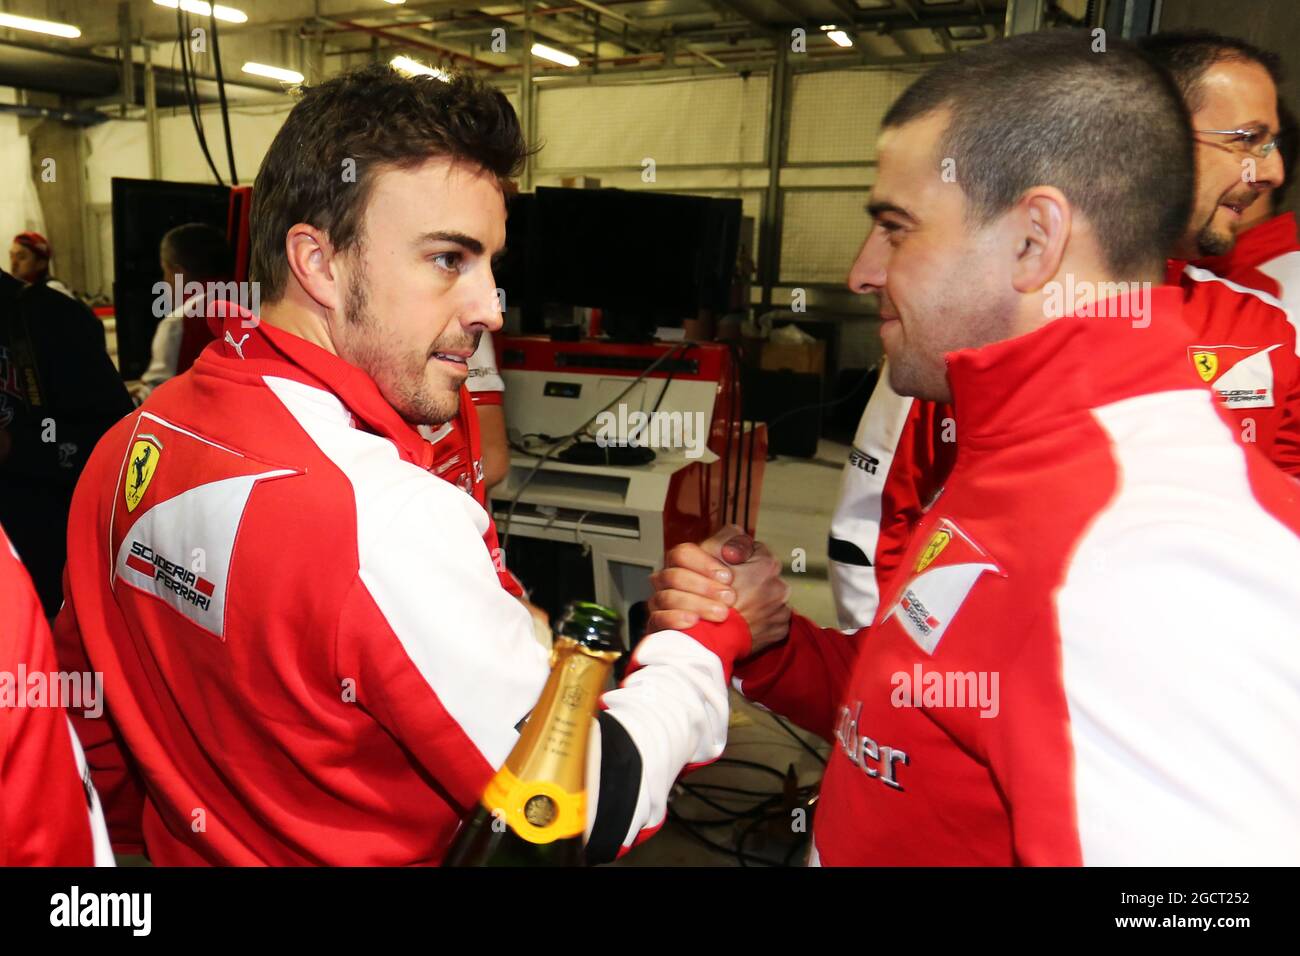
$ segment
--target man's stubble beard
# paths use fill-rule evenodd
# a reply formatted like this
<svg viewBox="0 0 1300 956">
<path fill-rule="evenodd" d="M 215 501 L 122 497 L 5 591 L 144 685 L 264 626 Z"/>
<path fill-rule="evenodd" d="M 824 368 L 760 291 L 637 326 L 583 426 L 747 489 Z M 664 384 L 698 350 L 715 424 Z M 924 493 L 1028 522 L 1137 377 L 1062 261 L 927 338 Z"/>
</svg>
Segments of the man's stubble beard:
<svg viewBox="0 0 1300 956">
<path fill-rule="evenodd" d="M 1214 229 L 1214 221 L 1220 207 L 1220 201 L 1216 200 L 1209 216 L 1196 234 L 1195 242 L 1198 257 L 1224 256 L 1231 252 L 1235 246 L 1237 235 L 1231 228 L 1220 230 Z M 1243 213 L 1260 198 L 1257 194 L 1247 192 L 1238 194 L 1227 194 L 1226 199 L 1230 202 L 1244 203 Z"/>
<path fill-rule="evenodd" d="M 1235 236 L 1230 233 L 1216 231 L 1213 226 L 1213 214 L 1210 218 L 1196 235 L 1196 245 L 1198 256 L 1203 257 L 1223 256 L 1231 252 L 1235 245 Z M 1218 207 L 1214 208 L 1216 215 Z"/>
<path fill-rule="evenodd" d="M 433 392 L 426 379 L 432 359 L 428 353 L 384 348 L 393 339 L 369 310 L 368 283 L 359 253 L 356 258 L 357 272 L 345 295 L 344 321 L 353 354 L 346 359 L 370 376 L 388 402 L 408 423 L 440 426 L 455 417 L 459 410 L 459 388 L 451 389 L 449 394 L 440 395 Z"/>
<path fill-rule="evenodd" d="M 939 340 L 932 346 L 918 343 L 904 325 L 905 347 L 895 354 L 887 354 L 890 386 L 897 394 L 935 402 L 950 402 L 952 398 L 945 357 L 948 353 L 962 349 L 977 348 L 1012 337 L 1016 299 L 1014 294 L 995 295 L 992 288 L 981 289 L 975 273 L 967 269 L 950 276 L 939 286 L 944 290 L 943 298 L 927 303 L 924 308 L 929 316 L 942 315 L 941 325 L 932 326 L 932 333 L 939 333 Z"/>
</svg>

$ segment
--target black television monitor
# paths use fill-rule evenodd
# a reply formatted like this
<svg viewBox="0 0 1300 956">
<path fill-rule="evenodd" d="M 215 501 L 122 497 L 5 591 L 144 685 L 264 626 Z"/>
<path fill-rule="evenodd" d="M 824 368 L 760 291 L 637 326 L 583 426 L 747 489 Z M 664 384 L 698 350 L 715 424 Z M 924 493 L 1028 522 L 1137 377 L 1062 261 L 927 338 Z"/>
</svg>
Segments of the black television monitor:
<svg viewBox="0 0 1300 956">
<path fill-rule="evenodd" d="M 226 234 L 230 189 L 223 186 L 114 177 L 112 181 L 112 202 L 114 261 L 114 299 L 120 372 L 125 379 L 138 379 L 149 365 L 152 338 L 159 319 L 154 313 L 154 285 L 162 279 L 158 250 L 162 236 L 173 227 L 192 222 L 206 222 Z"/>
<path fill-rule="evenodd" d="M 675 325 L 706 307 L 721 311 L 727 309 L 738 243 L 742 207 L 741 200 L 609 189 L 592 190 L 539 187 L 531 199 L 522 195 L 511 201 L 507 243 L 512 252 L 498 275 L 509 301 L 522 302 L 527 331 L 537 331 L 527 319 L 547 303 L 599 307 L 623 320 L 624 327 L 639 326 L 644 335 L 660 325 Z"/>
</svg>

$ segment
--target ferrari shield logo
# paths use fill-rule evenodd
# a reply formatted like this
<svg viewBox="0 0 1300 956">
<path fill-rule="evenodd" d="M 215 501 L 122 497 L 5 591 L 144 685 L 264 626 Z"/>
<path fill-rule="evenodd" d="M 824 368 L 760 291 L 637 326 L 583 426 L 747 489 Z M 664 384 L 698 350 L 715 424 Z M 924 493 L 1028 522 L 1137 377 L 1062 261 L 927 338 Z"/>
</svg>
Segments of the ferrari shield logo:
<svg viewBox="0 0 1300 956">
<path fill-rule="evenodd" d="M 1193 353 L 1192 357 L 1195 368 L 1204 382 L 1212 382 L 1218 370 L 1218 357 L 1216 353 L 1209 351 L 1198 351 Z"/>
<path fill-rule="evenodd" d="M 919 556 L 915 568 L 915 573 L 919 573 L 925 570 L 944 550 L 951 540 L 951 533 L 945 530 L 941 530 L 934 533 Z"/>
<path fill-rule="evenodd" d="M 133 512 L 142 500 L 156 470 L 161 452 L 160 446 L 149 440 L 137 440 L 133 446 L 128 461 L 128 467 L 124 490 L 124 494 L 128 512 Z"/>
</svg>

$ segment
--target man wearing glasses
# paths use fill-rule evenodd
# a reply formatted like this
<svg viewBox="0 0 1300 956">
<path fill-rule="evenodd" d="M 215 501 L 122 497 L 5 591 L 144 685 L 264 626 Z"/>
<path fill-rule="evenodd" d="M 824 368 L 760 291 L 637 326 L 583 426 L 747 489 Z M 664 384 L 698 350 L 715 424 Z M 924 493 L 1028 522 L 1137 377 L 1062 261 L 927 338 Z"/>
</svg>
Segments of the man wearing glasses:
<svg viewBox="0 0 1300 956">
<path fill-rule="evenodd" d="M 1277 102 L 1280 58 L 1234 38 L 1195 33 L 1159 35 L 1146 41 L 1147 51 L 1165 67 L 1182 91 L 1191 112 L 1198 142 L 1198 170 L 1208 181 L 1200 192 L 1193 221 L 1202 223 L 1195 244 L 1179 251 L 1204 268 L 1228 280 L 1276 296 L 1293 315 L 1300 314 L 1300 251 L 1294 214 L 1272 215 L 1280 203 L 1296 150 L 1294 119 Z M 1242 182 L 1242 175 L 1254 171 L 1255 182 Z M 1211 187 L 1223 189 L 1217 196 Z"/>
</svg>

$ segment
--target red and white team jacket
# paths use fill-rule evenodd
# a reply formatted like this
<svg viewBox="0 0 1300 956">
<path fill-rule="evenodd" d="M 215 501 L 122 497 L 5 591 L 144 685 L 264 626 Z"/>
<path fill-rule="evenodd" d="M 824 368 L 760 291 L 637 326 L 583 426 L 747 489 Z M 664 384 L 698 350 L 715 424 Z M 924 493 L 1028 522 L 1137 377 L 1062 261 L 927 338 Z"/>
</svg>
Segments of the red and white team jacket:
<svg viewBox="0 0 1300 956">
<path fill-rule="evenodd" d="M 1300 760 L 1300 644 L 1294 639 L 1300 615 L 1300 486 L 1239 438 L 1236 422 L 1175 359 L 1195 342 L 1182 320 L 1179 289 L 1155 289 L 1152 326 L 1138 330 L 1123 318 L 1065 318 L 1019 338 L 947 356 L 960 441 L 957 459 L 940 495 L 920 521 L 870 627 L 849 636 L 796 617 L 787 640 L 735 669 L 743 693 L 833 741 L 813 831 L 817 859 L 833 865 L 1297 864 L 1300 860 Z"/>
<path fill-rule="evenodd" d="M 57 689 L 71 685 L 60 677 L 44 612 L 29 577 L 4 532 L 0 529 L 0 669 L 0 867 L 114 865 L 98 797 L 90 782 L 83 753 L 73 733 L 62 700 L 55 699 Z M 88 682 L 79 685 L 82 693 L 94 694 L 93 675 L 86 675 Z M 77 703 L 95 705 L 86 696 Z"/>
<path fill-rule="evenodd" d="M 156 864 L 410 864 L 439 862 L 458 824 L 517 740 L 516 727 L 535 703 L 549 670 L 525 607 L 503 589 L 484 541 L 489 519 L 474 497 L 431 473 L 435 449 L 391 409 L 369 376 L 325 351 L 235 308 L 190 372 L 163 385 L 98 443 L 72 504 L 65 607 L 55 626 L 60 658 L 68 668 L 87 660 L 105 675 L 106 719 L 76 721 L 120 852 L 145 850 Z M 684 765 L 716 759 L 727 735 L 729 666 L 741 643 L 719 631 L 720 640 L 665 631 L 637 648 L 634 673 L 603 698 L 604 713 L 592 725 L 589 856 L 607 859 L 664 819 L 668 791 Z"/>
<path fill-rule="evenodd" d="M 1196 261 L 1197 266 L 1244 286 L 1266 292 L 1278 299 L 1294 315 L 1300 315 L 1300 245 L 1294 213 L 1285 213 L 1260 223 L 1238 235 L 1233 249 L 1226 255 Z"/>
<path fill-rule="evenodd" d="M 956 455 L 961 438 L 950 406 L 899 396 L 889 385 L 885 368 L 864 413 L 842 479 L 840 496 L 831 524 L 828 548 L 830 578 L 840 627 L 852 630 L 870 623 L 877 609 L 881 585 L 887 582 L 911 534 L 931 500 L 943 486 Z M 1291 475 L 1300 477 L 1300 360 L 1295 323 L 1300 313 L 1290 313 L 1272 296 L 1194 266 L 1170 262 L 1170 279 L 1182 288 L 1186 306 L 1182 313 L 1194 337 L 1186 353 L 1196 381 L 1209 383 L 1235 421 L 1243 440 L 1256 444 L 1267 458 Z"/>
</svg>

